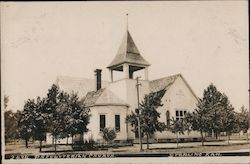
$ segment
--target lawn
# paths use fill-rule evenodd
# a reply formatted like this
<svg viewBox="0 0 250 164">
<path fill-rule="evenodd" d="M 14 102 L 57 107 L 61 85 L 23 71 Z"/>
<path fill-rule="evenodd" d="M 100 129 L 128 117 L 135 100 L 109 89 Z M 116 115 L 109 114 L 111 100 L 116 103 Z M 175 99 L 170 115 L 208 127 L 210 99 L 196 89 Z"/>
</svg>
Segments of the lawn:
<svg viewBox="0 0 250 164">
<path fill-rule="evenodd" d="M 205 142 L 205 146 L 201 146 L 200 142 L 179 143 L 178 148 L 177 147 L 176 143 L 157 143 L 151 144 L 149 145 L 150 149 L 149 150 L 145 150 L 146 148 L 146 144 L 143 144 L 144 152 L 147 153 L 194 153 L 192 152 L 199 153 L 215 152 L 236 151 L 242 151 L 246 152 L 247 150 L 249 153 L 249 148 L 250 144 L 245 140 L 231 140 L 229 145 L 226 141 L 221 141 Z M 15 144 L 7 144 L 5 148 L 6 152 L 4 153 L 9 154 L 16 154 L 21 155 L 19 154 L 30 155 L 36 155 L 43 154 L 41 155 L 50 154 L 54 154 L 54 149 L 53 145 L 46 145 L 42 150 L 42 152 L 39 152 L 39 148 L 37 143 L 30 143 L 28 148 L 25 147 L 24 143 L 17 143 Z M 118 154 L 135 153 L 139 152 L 139 144 L 134 144 L 134 146 L 119 147 L 117 148 L 111 148 L 107 150 L 77 151 L 73 151 L 71 147 L 71 145 L 57 145 L 57 150 L 59 154 L 83 153 L 111 153 Z"/>
</svg>

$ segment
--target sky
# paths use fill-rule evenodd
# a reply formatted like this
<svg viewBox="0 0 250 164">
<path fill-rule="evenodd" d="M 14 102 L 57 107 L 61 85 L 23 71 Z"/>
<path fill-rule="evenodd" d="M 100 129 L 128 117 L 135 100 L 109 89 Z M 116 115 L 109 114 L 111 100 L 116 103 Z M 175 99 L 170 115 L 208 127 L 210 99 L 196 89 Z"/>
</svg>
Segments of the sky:
<svg viewBox="0 0 250 164">
<path fill-rule="evenodd" d="M 249 86 L 248 47 L 249 39 L 247 1 L 201 1 L 191 1 L 131 2 L 124 2 L 1 2 L 1 51 L 2 95 L 8 95 L 10 100 L 8 108 L 14 111 L 23 109 L 24 102 L 29 98 L 44 97 L 58 75 L 87 78 L 94 78 L 94 69 L 99 68 L 103 70 L 102 76 L 104 80 L 109 80 L 109 72 L 106 68 L 115 56 L 126 30 L 126 15 L 128 12 L 128 28 L 141 54 L 151 65 L 149 69 L 149 79 L 151 80 L 179 73 L 183 75 L 198 97 L 202 97 L 203 91 L 212 82 L 218 90 L 226 94 L 237 111 L 243 105 L 249 108 L 249 97 L 248 90 Z"/>
</svg>

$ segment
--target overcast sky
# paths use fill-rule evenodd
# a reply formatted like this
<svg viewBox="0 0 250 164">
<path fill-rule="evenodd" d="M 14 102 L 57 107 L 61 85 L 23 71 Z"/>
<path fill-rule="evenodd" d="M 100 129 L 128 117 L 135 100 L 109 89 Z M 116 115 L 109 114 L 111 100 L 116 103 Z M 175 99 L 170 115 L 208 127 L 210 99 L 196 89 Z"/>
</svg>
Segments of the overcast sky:
<svg viewBox="0 0 250 164">
<path fill-rule="evenodd" d="M 184 2 L 179 2 L 61 2 L 19 3 L 13 2 L 3 3 L 1 12 L 2 72 L 2 93 L 10 97 L 9 108 L 13 110 L 22 110 L 25 100 L 39 96 L 45 96 L 49 88 L 59 75 L 90 78 L 94 78 L 94 69 L 99 68 L 103 69 L 103 80 L 109 80 L 109 73 L 106 67 L 115 56 L 126 30 L 126 13 L 129 13 L 129 30 L 141 54 L 151 65 L 149 69 L 149 76 L 151 80 L 174 74 L 181 73 L 193 89 L 197 96 L 201 97 L 204 89 L 211 83 L 215 84 L 218 90 L 226 94 L 235 108 L 237 109 L 244 105 L 248 107 L 249 98 L 248 93 L 248 22 L 247 1 L 218 1 L 206 2 L 190 1 Z"/>
</svg>

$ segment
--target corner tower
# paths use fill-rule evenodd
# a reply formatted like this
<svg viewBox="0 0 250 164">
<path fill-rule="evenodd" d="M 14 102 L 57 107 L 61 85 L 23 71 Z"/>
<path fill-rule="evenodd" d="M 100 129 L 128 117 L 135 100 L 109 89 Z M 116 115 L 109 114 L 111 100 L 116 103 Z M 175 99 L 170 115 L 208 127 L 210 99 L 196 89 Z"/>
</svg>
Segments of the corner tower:
<svg viewBox="0 0 250 164">
<path fill-rule="evenodd" d="M 111 63 L 109 64 L 107 68 L 110 70 L 111 82 L 113 82 L 114 81 L 113 76 L 113 71 L 119 71 L 123 72 L 123 78 L 126 79 L 133 79 L 133 73 L 136 71 L 144 69 L 145 80 L 148 80 L 148 68 L 150 65 L 141 55 L 130 34 L 128 30 L 127 30 L 121 44 L 117 53 L 115 57 Z"/>
</svg>

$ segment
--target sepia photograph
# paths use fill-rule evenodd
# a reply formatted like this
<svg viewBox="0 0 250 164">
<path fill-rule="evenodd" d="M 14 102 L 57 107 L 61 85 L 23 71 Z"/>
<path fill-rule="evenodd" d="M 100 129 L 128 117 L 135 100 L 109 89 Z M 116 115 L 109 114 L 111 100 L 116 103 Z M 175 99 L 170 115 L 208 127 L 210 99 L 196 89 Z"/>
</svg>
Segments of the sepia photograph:
<svg viewBox="0 0 250 164">
<path fill-rule="evenodd" d="M 1 26 L 1 155 L 3 163 L 145 163 L 250 163 L 249 63 L 249 23 L 248 0 L 240 1 L 137 1 L 51 2 L 0 2 Z"/>
</svg>

